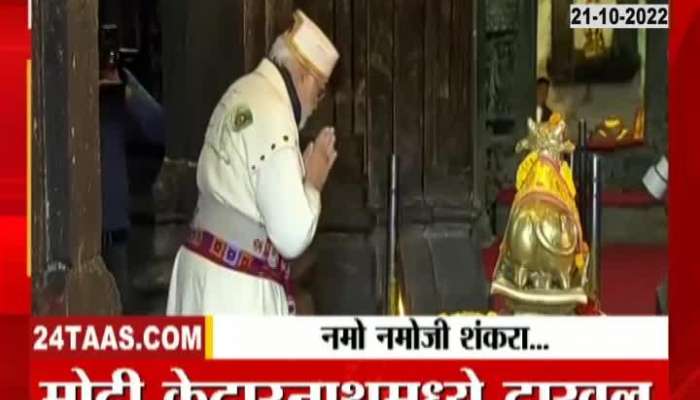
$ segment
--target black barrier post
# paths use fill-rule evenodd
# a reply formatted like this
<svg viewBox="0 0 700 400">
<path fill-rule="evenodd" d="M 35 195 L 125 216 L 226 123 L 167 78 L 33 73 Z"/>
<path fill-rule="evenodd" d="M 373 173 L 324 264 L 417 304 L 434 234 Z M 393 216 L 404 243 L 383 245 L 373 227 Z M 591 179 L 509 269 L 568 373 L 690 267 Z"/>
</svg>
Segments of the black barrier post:
<svg viewBox="0 0 700 400">
<path fill-rule="evenodd" d="M 586 239 L 588 236 L 588 230 L 589 188 L 589 172 L 588 163 L 589 155 L 586 149 L 587 123 L 585 119 L 580 119 L 578 125 L 578 140 L 575 153 L 574 166 L 573 164 L 577 193 L 577 204 L 579 211 L 579 216 L 583 230 L 582 234 Z"/>
</svg>

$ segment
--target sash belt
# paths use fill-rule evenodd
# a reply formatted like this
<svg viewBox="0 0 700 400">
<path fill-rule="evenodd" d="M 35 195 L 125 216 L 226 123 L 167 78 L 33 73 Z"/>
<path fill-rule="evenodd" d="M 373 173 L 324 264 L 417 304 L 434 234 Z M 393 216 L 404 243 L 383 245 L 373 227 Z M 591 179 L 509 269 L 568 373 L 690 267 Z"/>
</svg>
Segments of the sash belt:
<svg viewBox="0 0 700 400">
<path fill-rule="evenodd" d="M 191 228 L 189 236 L 184 246 L 195 253 L 223 267 L 257 277 L 271 280 L 279 284 L 284 288 L 287 299 L 290 314 L 295 314 L 296 308 L 293 293 L 293 287 L 288 264 L 280 257 L 277 268 L 271 267 L 268 262 L 257 257 L 233 244 L 220 239 L 207 231 Z"/>
</svg>

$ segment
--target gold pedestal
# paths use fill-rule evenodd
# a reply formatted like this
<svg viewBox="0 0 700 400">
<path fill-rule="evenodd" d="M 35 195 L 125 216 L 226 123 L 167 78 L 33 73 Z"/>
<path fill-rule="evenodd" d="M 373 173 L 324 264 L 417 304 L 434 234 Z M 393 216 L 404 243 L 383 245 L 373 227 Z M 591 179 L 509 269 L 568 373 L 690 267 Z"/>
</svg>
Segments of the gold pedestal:
<svg viewBox="0 0 700 400">
<path fill-rule="evenodd" d="M 515 314 L 560 315 L 573 315 L 577 306 L 583 304 L 587 304 L 588 299 L 586 294 L 582 288 L 574 288 L 567 290 L 557 290 L 551 289 L 545 290 L 525 289 L 527 290 L 519 289 L 504 280 L 497 280 L 492 283 L 491 292 L 492 295 L 501 295 L 505 297 L 508 309 Z"/>
</svg>

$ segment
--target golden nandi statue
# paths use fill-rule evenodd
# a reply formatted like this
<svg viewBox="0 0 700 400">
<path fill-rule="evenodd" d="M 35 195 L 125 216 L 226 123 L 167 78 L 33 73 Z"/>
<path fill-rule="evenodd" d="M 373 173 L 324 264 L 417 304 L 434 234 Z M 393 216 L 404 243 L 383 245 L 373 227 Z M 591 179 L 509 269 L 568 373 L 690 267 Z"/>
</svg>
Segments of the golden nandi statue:
<svg viewBox="0 0 700 400">
<path fill-rule="evenodd" d="M 566 125 L 559 114 L 554 114 L 548 122 L 538 123 L 528 120 L 529 134 L 516 144 L 516 152 L 528 150 L 528 154 L 518 167 L 516 178 L 516 193 L 500 249 L 492 284 L 492 293 L 505 296 L 513 312 L 558 313 L 571 313 L 578 304 L 585 304 L 588 298 L 585 291 L 589 254 L 588 247 L 584 240 L 576 200 L 576 190 L 572 177 L 572 171 L 562 156 L 574 151 L 574 144 L 565 139 Z"/>
</svg>

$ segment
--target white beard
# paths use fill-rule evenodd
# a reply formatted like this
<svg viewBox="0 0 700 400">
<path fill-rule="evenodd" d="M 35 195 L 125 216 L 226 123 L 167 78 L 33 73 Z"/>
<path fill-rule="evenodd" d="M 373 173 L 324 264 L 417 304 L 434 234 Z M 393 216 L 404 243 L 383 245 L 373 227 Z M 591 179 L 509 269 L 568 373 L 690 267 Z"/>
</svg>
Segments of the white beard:
<svg viewBox="0 0 700 400">
<path fill-rule="evenodd" d="M 305 127 L 309 117 L 311 113 L 307 112 L 305 108 L 302 105 L 301 110 L 301 115 L 300 119 L 299 128 L 298 130 L 300 131 Z"/>
</svg>

